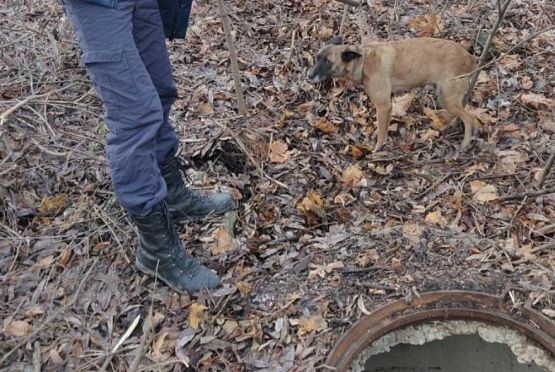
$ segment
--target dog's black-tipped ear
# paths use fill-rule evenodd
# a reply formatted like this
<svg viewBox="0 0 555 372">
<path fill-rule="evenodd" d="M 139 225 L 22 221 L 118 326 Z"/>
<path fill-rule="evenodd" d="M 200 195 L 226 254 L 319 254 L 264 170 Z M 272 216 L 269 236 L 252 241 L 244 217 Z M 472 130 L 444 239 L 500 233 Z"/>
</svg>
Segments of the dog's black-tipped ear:
<svg viewBox="0 0 555 372">
<path fill-rule="evenodd" d="M 330 45 L 341 45 L 343 42 L 343 40 L 341 36 L 336 36 L 332 38 L 331 38 L 329 42 L 327 43 Z"/>
<path fill-rule="evenodd" d="M 352 51 L 346 50 L 348 51 L 343 51 L 341 54 L 342 61 L 345 63 L 347 63 L 362 56 L 360 53 L 353 51 Z"/>
</svg>

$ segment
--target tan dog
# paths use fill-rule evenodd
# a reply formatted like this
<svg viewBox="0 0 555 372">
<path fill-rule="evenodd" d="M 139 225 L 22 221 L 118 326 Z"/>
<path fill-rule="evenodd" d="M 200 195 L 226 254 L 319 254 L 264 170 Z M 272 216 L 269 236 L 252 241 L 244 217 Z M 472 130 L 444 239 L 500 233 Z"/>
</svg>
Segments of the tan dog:
<svg viewBox="0 0 555 372">
<path fill-rule="evenodd" d="M 431 83 L 436 85 L 440 104 L 451 113 L 463 121 L 465 128 L 461 149 L 466 150 L 470 146 L 475 116 L 467 112 L 463 107 L 463 99 L 469 83 L 468 77 L 456 78 L 458 76 L 470 73 L 476 66 L 476 59 L 463 47 L 452 41 L 430 38 L 417 38 L 388 42 L 374 42 L 361 46 L 342 45 L 340 38 L 333 38 L 331 44 L 321 49 L 317 56 L 315 65 L 308 71 L 308 77 L 315 82 L 321 82 L 333 77 L 343 78 L 363 85 L 365 91 L 377 108 L 377 143 L 374 151 L 379 151 L 386 142 L 391 113 L 391 92 L 423 86 Z"/>
</svg>

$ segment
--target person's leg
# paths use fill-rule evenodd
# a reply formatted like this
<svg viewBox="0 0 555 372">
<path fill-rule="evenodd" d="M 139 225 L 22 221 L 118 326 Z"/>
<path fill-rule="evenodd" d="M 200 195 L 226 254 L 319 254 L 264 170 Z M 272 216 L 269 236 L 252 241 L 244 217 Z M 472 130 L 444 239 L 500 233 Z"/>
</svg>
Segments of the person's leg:
<svg viewBox="0 0 555 372">
<path fill-rule="evenodd" d="M 156 142 L 156 151 L 158 164 L 163 164 L 167 158 L 172 156 L 177 149 L 178 143 L 178 139 L 169 119 L 169 114 L 172 106 L 177 97 L 177 91 L 173 77 L 171 64 L 166 46 L 164 32 L 159 10 L 157 0 L 143 0 L 137 3 L 133 19 L 133 34 L 140 56 L 151 79 L 158 93 L 163 110 L 164 116 L 164 120 L 157 133 Z"/>
<path fill-rule="evenodd" d="M 107 140 L 107 151 L 113 184 L 118 199 L 131 216 L 139 231 L 139 246 L 136 256 L 136 264 L 143 271 L 158 277 L 175 290 L 182 293 L 208 288 L 214 288 L 220 284 L 216 274 L 186 254 L 176 233 L 164 200 L 168 191 L 157 160 L 157 135 L 165 120 L 164 110 L 158 93 L 136 47 L 133 34 L 134 20 L 138 2 L 131 0 L 114 1 L 115 7 L 110 8 L 79 0 L 64 0 L 64 7 L 77 35 L 83 54 L 82 60 L 101 100 L 106 110 L 105 119 L 108 129 Z"/>
<path fill-rule="evenodd" d="M 156 151 L 156 139 L 159 129 L 164 123 L 164 113 L 158 94 L 141 58 L 133 37 L 133 20 L 136 3 L 134 0 L 120 0 L 115 8 L 109 8 L 77 0 L 65 0 L 65 7 L 68 17 L 74 28 L 83 53 L 81 60 L 92 80 L 97 93 L 105 107 L 105 119 L 108 130 L 106 140 L 108 157 L 114 189 L 121 204 L 131 215 L 146 216 L 166 195 L 166 186 L 158 166 Z"/>
<path fill-rule="evenodd" d="M 214 193 L 205 195 L 189 190 L 184 183 L 175 154 L 178 144 L 178 140 L 169 118 L 170 109 L 176 98 L 177 92 L 173 79 L 172 70 L 165 42 L 165 38 L 157 0 L 142 0 L 136 4 L 133 22 L 134 28 L 133 32 L 136 44 L 144 64 L 159 95 L 164 113 L 164 122 L 160 127 L 157 134 L 157 159 L 167 186 L 166 202 L 173 218 L 181 220 L 204 217 L 212 213 L 217 214 L 222 214 L 235 207 L 231 195 L 224 193 Z"/>
</svg>

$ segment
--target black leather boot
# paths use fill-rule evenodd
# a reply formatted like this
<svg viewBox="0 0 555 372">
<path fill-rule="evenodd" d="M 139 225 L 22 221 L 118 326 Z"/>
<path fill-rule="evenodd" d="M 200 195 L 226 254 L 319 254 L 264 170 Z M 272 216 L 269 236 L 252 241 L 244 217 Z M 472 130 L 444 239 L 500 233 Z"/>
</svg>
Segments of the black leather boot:
<svg viewBox="0 0 555 372">
<path fill-rule="evenodd" d="M 136 265 L 142 271 L 151 275 L 156 276 L 178 293 L 195 292 L 204 289 L 212 289 L 218 286 L 220 282 L 218 275 L 213 271 L 202 265 L 192 257 L 186 253 L 170 219 L 169 213 L 163 201 L 154 207 L 151 213 L 144 217 L 131 216 L 139 231 L 139 245 L 136 256 Z"/>
<path fill-rule="evenodd" d="M 205 195 L 195 191 L 188 189 L 183 180 L 179 163 L 177 157 L 173 156 L 161 167 L 161 172 L 167 186 L 167 195 L 165 200 L 172 218 L 177 221 L 181 221 L 201 218 L 211 214 L 222 215 L 236 207 L 233 199 L 229 193 L 213 193 Z"/>
</svg>

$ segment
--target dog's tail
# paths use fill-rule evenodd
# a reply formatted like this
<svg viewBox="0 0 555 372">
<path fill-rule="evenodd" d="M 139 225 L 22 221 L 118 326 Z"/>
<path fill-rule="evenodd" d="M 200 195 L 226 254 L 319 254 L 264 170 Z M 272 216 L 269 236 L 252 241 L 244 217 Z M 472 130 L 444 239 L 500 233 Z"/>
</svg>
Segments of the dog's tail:
<svg viewBox="0 0 555 372">
<path fill-rule="evenodd" d="M 478 57 L 482 54 L 488 38 L 489 38 L 490 33 L 483 29 L 479 29 L 476 33 L 473 38 L 473 42 L 469 49 L 468 49 L 470 53 L 477 57 Z M 488 48 L 486 58 L 484 62 L 488 62 L 498 56 L 498 52 L 493 40 Z"/>
</svg>

